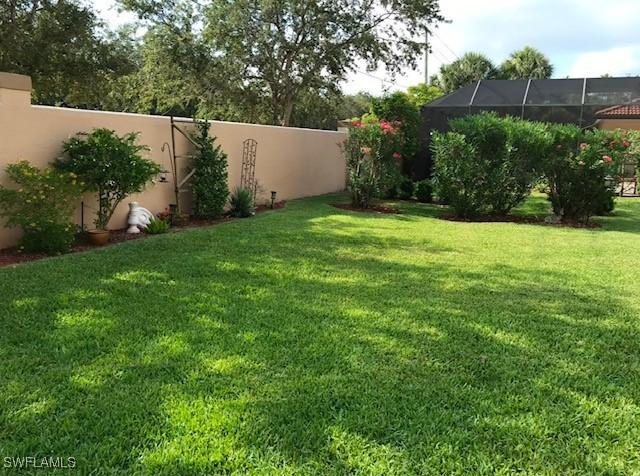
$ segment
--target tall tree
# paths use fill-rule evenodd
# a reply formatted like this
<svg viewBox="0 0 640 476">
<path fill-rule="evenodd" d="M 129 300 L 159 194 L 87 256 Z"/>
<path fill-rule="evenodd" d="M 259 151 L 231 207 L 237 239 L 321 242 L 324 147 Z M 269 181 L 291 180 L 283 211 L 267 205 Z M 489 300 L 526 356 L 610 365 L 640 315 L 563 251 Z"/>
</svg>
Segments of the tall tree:
<svg viewBox="0 0 640 476">
<path fill-rule="evenodd" d="M 505 79 L 546 79 L 551 77 L 554 69 L 549 60 L 541 51 L 529 46 L 527 46 L 522 49 L 514 52 L 504 61 L 500 67 L 500 76 Z"/>
<path fill-rule="evenodd" d="M 310 91 L 328 90 L 343 80 L 359 61 L 364 61 L 371 69 L 382 63 L 392 74 L 407 64 L 414 67 L 423 50 L 423 40 L 409 32 L 423 31 L 428 25 L 442 20 L 439 10 L 438 0 L 242 0 L 198 3 L 199 14 L 194 18 L 211 55 L 225 72 L 226 86 L 231 84 L 236 92 L 246 97 L 267 99 L 271 123 L 290 125 L 296 100 Z M 171 19 L 184 10 L 185 0 L 162 2 L 155 0 L 121 0 L 122 5 L 137 12 L 141 17 L 155 24 L 172 25 Z"/>
<path fill-rule="evenodd" d="M 444 92 L 440 87 L 434 84 L 420 83 L 414 86 L 410 86 L 407 90 L 407 94 L 409 101 L 419 108 L 428 103 L 442 96 Z"/>
<path fill-rule="evenodd" d="M 98 107 L 110 87 L 110 82 L 136 68 L 134 48 L 128 36 L 107 32 L 91 8 L 76 0 L 9 0 L 0 2 L 0 70 L 32 76 L 34 88 L 34 99 L 37 103 L 54 105 L 59 104 L 87 107 Z"/>
<path fill-rule="evenodd" d="M 440 73 L 439 84 L 447 94 L 448 93 L 474 82 L 484 79 L 488 79 L 495 78 L 497 74 L 496 66 L 487 57 L 480 53 L 468 52 L 460 58 L 448 65 L 443 65 L 440 69 Z"/>
</svg>

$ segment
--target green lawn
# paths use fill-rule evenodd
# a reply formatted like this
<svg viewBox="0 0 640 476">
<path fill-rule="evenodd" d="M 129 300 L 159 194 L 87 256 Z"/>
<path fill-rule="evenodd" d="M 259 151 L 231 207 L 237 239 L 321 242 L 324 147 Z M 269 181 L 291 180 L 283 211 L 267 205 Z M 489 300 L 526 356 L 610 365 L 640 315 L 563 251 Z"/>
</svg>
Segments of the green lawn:
<svg viewBox="0 0 640 476">
<path fill-rule="evenodd" d="M 285 209 L 214 227 L 154 237 L 90 252 L 45 260 L 0 271 L 0 467 L 7 456 L 75 456 L 78 474 L 216 474 L 220 473 L 345 474 L 636 474 L 640 472 L 640 199 L 620 201 L 615 216 L 600 220 L 605 228 L 591 230 L 503 223 L 459 223 L 435 219 L 440 210 L 428 205 L 402 205 L 403 215 L 369 215 L 341 211 L 328 205 L 336 196 L 294 201 Z M 539 196 L 525 205 L 519 213 L 541 213 L 547 205 Z"/>
</svg>

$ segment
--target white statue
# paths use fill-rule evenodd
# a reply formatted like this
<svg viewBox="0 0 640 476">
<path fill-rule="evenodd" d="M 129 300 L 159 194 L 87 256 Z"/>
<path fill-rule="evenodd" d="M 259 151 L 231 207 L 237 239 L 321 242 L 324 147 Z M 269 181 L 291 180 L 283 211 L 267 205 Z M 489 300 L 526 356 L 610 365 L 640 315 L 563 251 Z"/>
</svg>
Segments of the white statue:
<svg viewBox="0 0 640 476">
<path fill-rule="evenodd" d="M 155 217 L 148 209 L 139 206 L 138 202 L 130 202 L 129 204 L 130 212 L 129 210 L 128 223 L 129 227 L 126 233 L 134 233 L 132 234 L 140 233 L 141 229 L 145 229 L 147 226 Z"/>
</svg>

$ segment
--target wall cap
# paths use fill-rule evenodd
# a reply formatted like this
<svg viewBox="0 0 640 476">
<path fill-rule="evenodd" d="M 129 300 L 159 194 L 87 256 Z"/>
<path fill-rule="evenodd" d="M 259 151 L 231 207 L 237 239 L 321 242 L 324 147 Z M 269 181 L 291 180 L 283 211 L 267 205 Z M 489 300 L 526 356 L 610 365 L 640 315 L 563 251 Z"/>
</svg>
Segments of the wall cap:
<svg viewBox="0 0 640 476">
<path fill-rule="evenodd" d="M 10 89 L 14 90 L 27 91 L 31 92 L 32 88 L 32 82 L 30 76 L 16 74 L 12 73 L 0 72 L 0 89 Z"/>
</svg>

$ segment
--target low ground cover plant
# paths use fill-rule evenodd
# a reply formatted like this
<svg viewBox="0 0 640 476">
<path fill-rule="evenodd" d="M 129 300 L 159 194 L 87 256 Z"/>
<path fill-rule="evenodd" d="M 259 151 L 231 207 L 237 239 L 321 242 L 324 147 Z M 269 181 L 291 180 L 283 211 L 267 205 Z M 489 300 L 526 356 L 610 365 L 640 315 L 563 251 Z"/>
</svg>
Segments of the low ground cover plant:
<svg viewBox="0 0 640 476">
<path fill-rule="evenodd" d="M 162 234 L 167 233 L 170 229 L 170 224 L 169 220 L 156 217 L 152 219 L 145 229 L 145 232 L 149 234 Z"/>
<path fill-rule="evenodd" d="M 148 151 L 148 147 L 137 143 L 138 133 L 129 133 L 119 137 L 114 131 L 104 128 L 98 128 L 89 133 L 82 133 L 70 139 L 63 144 L 64 157 L 56 161 L 55 166 L 58 170 L 76 174 L 84 183 L 87 191 L 96 192 L 98 197 L 98 209 L 95 224 L 97 230 L 106 230 L 117 206 L 129 195 L 140 192 L 160 171 L 159 165 L 143 157 L 143 153 Z"/>
<path fill-rule="evenodd" d="M 56 254 L 69 251 L 73 243 L 76 229 L 72 216 L 82 193 L 84 184 L 72 173 L 58 171 L 52 168 L 39 169 L 25 160 L 6 166 L 6 173 L 17 188 L 0 187 L 0 216 L 6 218 L 6 226 L 19 228 L 24 232 L 19 245 L 25 252 L 40 252 L 48 254 Z"/>
</svg>

